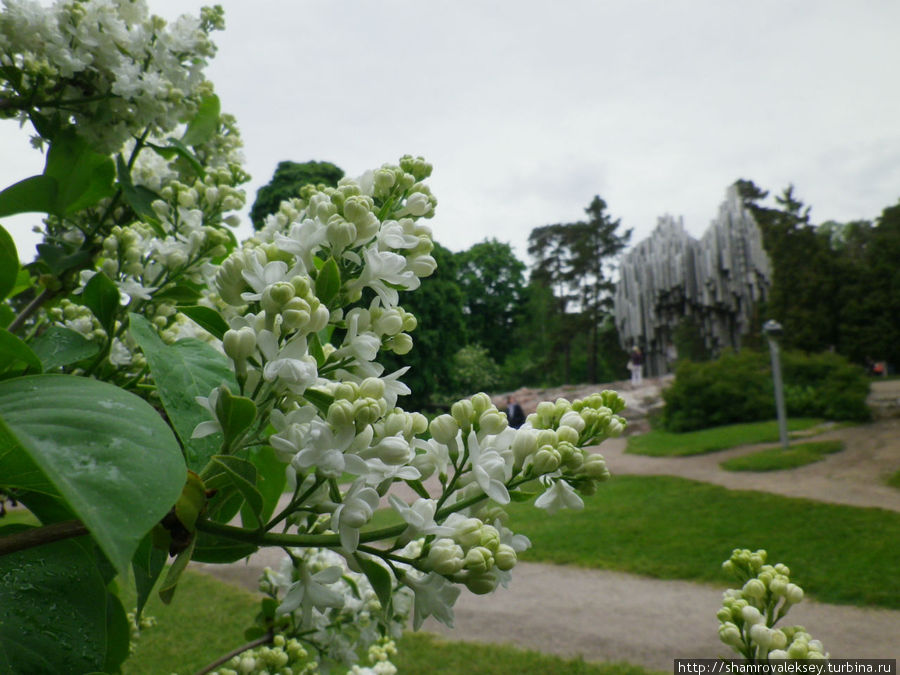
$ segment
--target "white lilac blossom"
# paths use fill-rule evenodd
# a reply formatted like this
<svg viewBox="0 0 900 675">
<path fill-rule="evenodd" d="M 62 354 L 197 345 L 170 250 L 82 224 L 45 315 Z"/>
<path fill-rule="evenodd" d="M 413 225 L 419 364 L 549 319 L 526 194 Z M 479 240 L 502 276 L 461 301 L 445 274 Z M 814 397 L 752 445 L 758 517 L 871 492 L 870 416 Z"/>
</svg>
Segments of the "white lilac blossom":
<svg viewBox="0 0 900 675">
<path fill-rule="evenodd" d="M 771 660 L 820 659 L 829 658 L 821 642 L 815 639 L 801 626 L 774 627 L 788 612 L 791 606 L 804 598 L 802 589 L 790 581 L 790 569 L 784 564 L 766 564 L 767 552 L 763 550 L 735 549 L 729 559 L 723 563 L 723 570 L 735 575 L 742 584 L 742 588 L 726 590 L 723 595 L 723 606 L 718 612 L 720 640 L 749 661 L 765 663 Z"/>
</svg>

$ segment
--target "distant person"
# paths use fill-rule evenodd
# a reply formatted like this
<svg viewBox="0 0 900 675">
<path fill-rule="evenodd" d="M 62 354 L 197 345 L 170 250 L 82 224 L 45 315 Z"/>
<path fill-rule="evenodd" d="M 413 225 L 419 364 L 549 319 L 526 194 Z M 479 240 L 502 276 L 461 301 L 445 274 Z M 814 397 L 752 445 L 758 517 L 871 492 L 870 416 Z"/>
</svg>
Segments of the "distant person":
<svg viewBox="0 0 900 675">
<path fill-rule="evenodd" d="M 634 388 L 642 383 L 642 377 L 643 355 L 641 350 L 638 346 L 634 346 L 631 351 L 628 366 L 631 372 L 631 383 Z"/>
<path fill-rule="evenodd" d="M 506 411 L 508 422 L 510 427 L 518 429 L 524 424 L 526 418 L 522 408 L 511 395 L 507 399 L 507 411 Z"/>
</svg>

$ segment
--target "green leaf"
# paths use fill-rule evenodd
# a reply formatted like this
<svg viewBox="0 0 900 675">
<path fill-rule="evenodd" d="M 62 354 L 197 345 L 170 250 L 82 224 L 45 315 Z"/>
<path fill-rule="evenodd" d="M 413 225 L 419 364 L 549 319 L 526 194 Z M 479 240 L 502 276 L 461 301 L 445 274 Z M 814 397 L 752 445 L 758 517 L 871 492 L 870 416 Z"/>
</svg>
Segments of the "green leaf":
<svg viewBox="0 0 900 675">
<path fill-rule="evenodd" d="M 144 186 L 135 186 L 132 181 L 129 169 L 121 153 L 116 156 L 117 179 L 122 190 L 122 197 L 140 219 L 149 224 L 160 238 L 165 238 L 166 234 L 152 205 L 153 201 L 160 199 L 158 195 Z"/>
<path fill-rule="evenodd" d="M 405 482 L 421 497 L 425 499 L 431 499 L 431 495 L 427 491 L 424 486 L 421 480 L 409 480 Z"/>
<path fill-rule="evenodd" d="M 15 370 L 32 370 L 40 373 L 43 368 L 39 358 L 26 343 L 5 329 L 0 329 L 0 373 L 12 369 L 19 363 L 20 367 Z M 21 368 L 22 364 L 26 368 Z"/>
<path fill-rule="evenodd" d="M 373 588 L 383 608 L 389 607 L 392 590 L 391 574 L 383 566 L 372 560 L 357 554 L 356 559 Z"/>
<path fill-rule="evenodd" d="M 14 297 L 29 288 L 33 285 L 33 280 L 27 269 L 20 269 L 17 274 L 15 283 L 13 288 L 7 297 Z"/>
<path fill-rule="evenodd" d="M 58 187 L 56 179 L 43 175 L 38 175 L 27 178 L 14 184 L 0 192 L 0 217 L 22 213 L 32 212 L 49 213 L 53 212 L 57 197 Z"/>
<path fill-rule="evenodd" d="M 180 578 L 192 556 L 196 542 L 196 538 L 192 538 L 188 547 L 179 553 L 169 570 L 159 592 L 159 596 L 164 604 L 170 604 Z"/>
<path fill-rule="evenodd" d="M 200 532 L 196 538 L 196 544 L 192 559 L 199 562 L 218 564 L 227 564 L 243 559 L 257 551 L 258 547 L 251 544 L 236 542 L 230 539 L 216 537 Z"/>
<path fill-rule="evenodd" d="M 253 423 L 256 418 L 257 411 L 255 403 L 247 397 L 233 395 L 226 385 L 219 388 L 220 393 L 216 405 L 216 416 L 223 429 L 225 446 L 229 448 L 233 441 L 237 438 Z"/>
<path fill-rule="evenodd" d="M 19 272 L 19 261 L 14 241 L 6 229 L 0 226 L 0 300 L 2 300 L 11 294 L 16 285 Z"/>
<path fill-rule="evenodd" d="M 185 303 L 196 303 L 202 295 L 202 289 L 199 285 L 184 281 L 180 283 L 168 286 L 154 294 L 154 299 L 174 301 L 176 304 Z"/>
<path fill-rule="evenodd" d="M 96 274 L 88 281 L 83 290 L 82 297 L 83 302 L 92 312 L 108 335 L 111 335 L 120 304 L 120 293 L 114 282 L 101 271 Z"/>
<path fill-rule="evenodd" d="M 140 619 L 141 614 L 164 567 L 168 557 L 166 552 L 153 546 L 153 536 L 152 532 L 143 538 L 132 560 L 132 569 L 134 577 L 136 590 L 136 619 Z"/>
<path fill-rule="evenodd" d="M 106 556 L 120 573 L 125 573 L 133 554 L 142 538 L 169 510 L 180 494 L 184 483 L 185 467 L 175 438 L 156 410 L 140 398 L 108 383 L 67 375 L 39 375 L 0 381 L 0 474 L 5 485 L 62 497 L 74 513 L 86 526 Z"/>
<path fill-rule="evenodd" d="M 311 333 L 308 337 L 308 348 L 310 355 L 314 357 L 318 367 L 322 367 L 325 363 L 326 358 L 318 335 L 317 333 Z"/>
<path fill-rule="evenodd" d="M 168 149 L 173 151 L 178 155 L 188 162 L 198 176 L 204 176 L 205 172 L 202 164 L 193 152 L 181 141 L 172 137 L 166 138 L 170 145 Z"/>
<path fill-rule="evenodd" d="M 61 326 L 53 325 L 31 342 L 30 346 L 41 362 L 45 371 L 79 362 L 96 355 L 100 349 L 100 345 L 87 339 L 79 333 Z"/>
<path fill-rule="evenodd" d="M 36 248 L 38 252 L 39 258 L 55 276 L 60 276 L 65 272 L 73 268 L 82 266 L 91 260 L 91 252 L 84 250 L 78 250 L 71 254 L 64 248 L 47 244 L 38 244 Z"/>
<path fill-rule="evenodd" d="M 341 285 L 340 271 L 337 263 L 332 256 L 323 265 L 316 276 L 315 289 L 316 295 L 323 304 L 329 305 L 339 292 Z"/>
<path fill-rule="evenodd" d="M 163 343 L 148 320 L 138 314 L 130 314 L 130 332 L 146 357 L 161 400 L 168 416 L 185 449 L 188 467 L 195 471 L 201 471 L 211 456 L 220 450 L 222 439 L 218 434 L 192 440 L 193 431 L 200 422 L 210 421 L 209 413 L 194 399 L 199 396 L 208 397 L 212 390 L 224 383 L 233 391 L 239 391 L 228 359 L 209 345 L 201 341 L 193 339 L 181 340 L 171 345 Z"/>
<path fill-rule="evenodd" d="M 229 326 L 217 311 L 211 308 L 197 305 L 189 306 L 179 307 L 179 311 L 187 316 L 211 334 L 220 340 L 222 339 Z"/>
<path fill-rule="evenodd" d="M 246 460 L 231 456 L 217 455 L 211 459 L 212 469 L 217 477 L 214 481 L 210 479 L 205 480 L 208 486 L 221 485 L 223 479 L 228 481 L 239 492 L 250 509 L 252 516 L 249 523 L 245 523 L 246 527 L 257 528 L 261 526 L 260 517 L 263 506 L 262 496 L 255 486 L 256 480 L 256 467 Z"/>
<path fill-rule="evenodd" d="M 285 487 L 287 477 L 285 469 L 285 463 L 279 460 L 275 454 L 274 449 L 268 446 L 263 446 L 252 449 L 249 456 L 250 461 L 257 469 L 257 487 L 263 499 L 263 505 L 261 513 L 261 520 L 266 523 L 272 516 Z"/>
<path fill-rule="evenodd" d="M 315 406 L 321 412 L 326 415 L 330 406 L 334 401 L 334 397 L 331 395 L 315 389 L 309 388 L 304 392 L 303 397 Z"/>
<path fill-rule="evenodd" d="M 115 166 L 111 158 L 106 155 L 94 152 L 89 143 L 72 131 L 67 131 L 56 136 L 51 142 L 43 175 L 56 179 L 58 189 L 52 213 L 61 216 L 73 213 L 92 206 L 102 199 L 111 196 L 115 191 L 113 184 L 115 173 Z"/>
<path fill-rule="evenodd" d="M 64 540 L 0 557 L 0 670 L 11 675 L 32 675 L 36 673 L 85 673 L 103 669 L 107 647 L 107 594 L 103 581 L 92 558 L 76 540 Z M 3 528 L 0 534 L 9 534 L 12 528 Z"/>
<path fill-rule="evenodd" d="M 130 627 L 126 613 L 119 598 L 113 593 L 108 592 L 106 598 L 106 615 L 107 619 L 106 630 L 106 655 L 103 667 L 103 673 L 114 673 L 119 672 L 120 667 L 128 657 L 130 652 Z"/>
<path fill-rule="evenodd" d="M 210 95 L 202 100 L 194 117 L 189 123 L 181 141 L 186 146 L 197 146 L 207 142 L 212 138 L 218 128 L 220 113 L 220 101 L 216 95 Z"/>
</svg>

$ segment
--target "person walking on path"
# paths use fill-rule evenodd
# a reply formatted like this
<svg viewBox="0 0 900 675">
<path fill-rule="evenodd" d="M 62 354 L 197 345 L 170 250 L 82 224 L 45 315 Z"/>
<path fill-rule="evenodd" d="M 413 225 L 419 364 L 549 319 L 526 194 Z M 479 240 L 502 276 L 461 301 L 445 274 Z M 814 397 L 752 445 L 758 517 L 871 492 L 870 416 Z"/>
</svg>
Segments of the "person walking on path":
<svg viewBox="0 0 900 675">
<path fill-rule="evenodd" d="M 631 372 L 631 381 L 632 387 L 636 387 L 642 383 L 642 377 L 643 355 L 641 350 L 636 344 L 632 349 L 630 354 L 628 366 Z"/>
<path fill-rule="evenodd" d="M 522 408 L 521 407 L 512 396 L 507 396 L 507 409 L 506 413 L 510 427 L 518 429 L 525 422 L 526 418 Z"/>
</svg>

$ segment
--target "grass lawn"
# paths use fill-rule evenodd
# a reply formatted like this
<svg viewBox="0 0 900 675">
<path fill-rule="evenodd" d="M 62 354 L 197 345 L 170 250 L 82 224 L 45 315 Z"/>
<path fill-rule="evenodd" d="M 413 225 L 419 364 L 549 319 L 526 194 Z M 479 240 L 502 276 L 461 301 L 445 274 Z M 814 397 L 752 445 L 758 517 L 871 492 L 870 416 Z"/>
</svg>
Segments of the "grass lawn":
<svg viewBox="0 0 900 675">
<path fill-rule="evenodd" d="M 134 653 L 124 665 L 123 675 L 160 675 L 192 673 L 244 642 L 243 630 L 249 626 L 259 606 L 258 600 L 248 592 L 199 573 L 188 571 L 179 587 L 172 605 L 165 607 L 155 597 L 148 605 L 147 613 L 157 619 L 157 625 L 144 631 Z M 655 672 L 626 664 L 591 664 L 578 659 L 568 660 L 549 655 L 502 646 L 453 642 L 428 634 L 407 633 L 398 644 L 399 653 L 393 661 L 401 674 L 419 674 L 468 675 L 473 672 L 488 675 L 517 675 L 521 673 L 553 673 L 563 675 L 649 675 Z"/>
<path fill-rule="evenodd" d="M 720 466 L 724 469 L 734 471 L 753 471 L 760 472 L 781 470 L 794 468 L 822 460 L 826 455 L 842 451 L 844 446 L 843 441 L 821 441 L 790 445 L 786 451 L 780 447 L 762 450 L 721 462 Z"/>
<path fill-rule="evenodd" d="M 742 445 L 771 442 L 780 440 L 777 420 L 763 422 L 729 425 L 690 432 L 676 433 L 659 430 L 652 430 L 645 434 L 629 437 L 626 452 L 651 456 L 687 456 L 708 453 Z M 789 432 L 804 431 L 822 423 L 822 419 L 806 418 L 788 419 L 788 428 Z"/>
<path fill-rule="evenodd" d="M 510 505 L 512 529 L 530 537 L 534 547 L 522 555 L 523 560 L 572 564 L 587 567 L 614 569 L 668 579 L 681 579 L 727 584 L 733 582 L 719 568 L 734 548 L 767 549 L 770 562 L 783 562 L 792 569 L 792 579 L 819 601 L 900 608 L 900 585 L 895 584 L 900 553 L 900 513 L 874 508 L 857 508 L 750 491 L 736 491 L 701 482 L 666 476 L 619 476 L 600 486 L 595 496 L 587 497 L 582 511 L 562 511 L 553 516 L 524 503 Z"/>
</svg>

